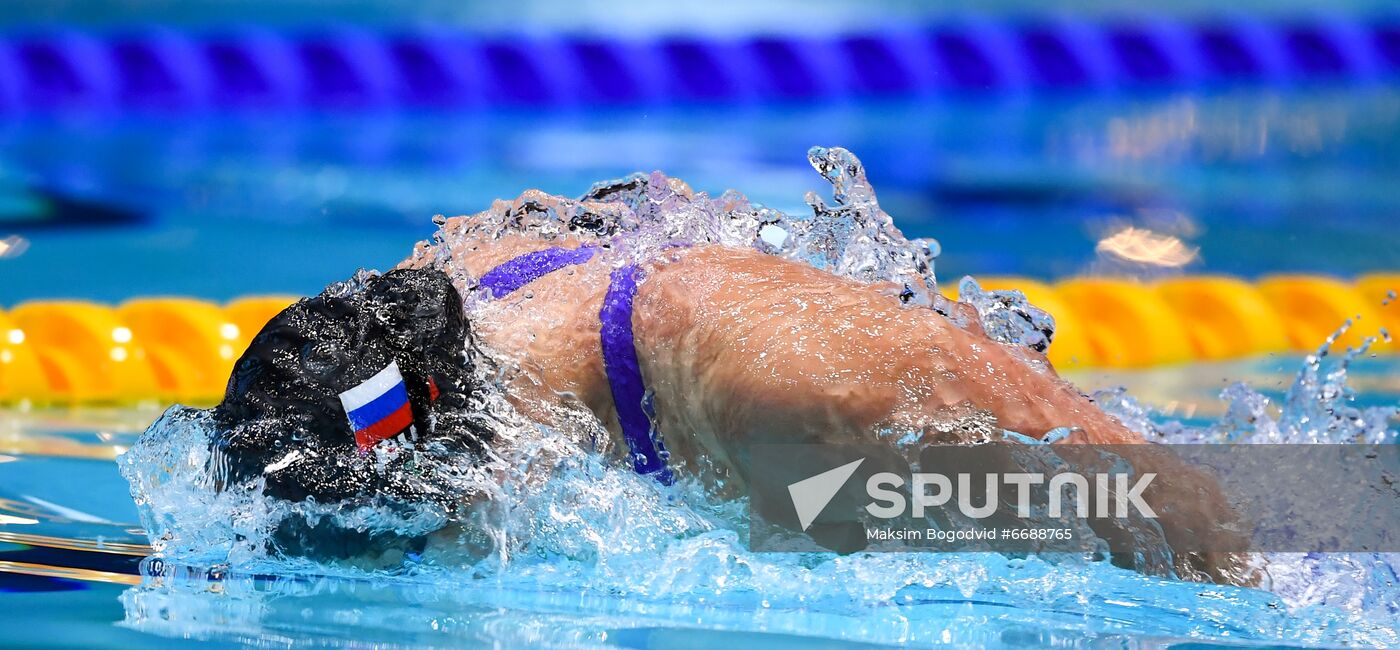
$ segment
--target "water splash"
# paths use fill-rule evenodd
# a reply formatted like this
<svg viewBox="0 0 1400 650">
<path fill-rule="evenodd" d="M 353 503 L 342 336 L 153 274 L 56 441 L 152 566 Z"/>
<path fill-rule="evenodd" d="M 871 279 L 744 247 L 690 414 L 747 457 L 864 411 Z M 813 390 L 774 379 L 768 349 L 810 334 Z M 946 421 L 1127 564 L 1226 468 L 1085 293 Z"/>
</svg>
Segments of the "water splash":
<svg viewBox="0 0 1400 650">
<path fill-rule="evenodd" d="M 619 630 L 647 624 L 821 636 L 872 642 L 984 644 L 1020 638 L 1031 644 L 1111 639 L 1123 634 L 1273 640 L 1306 643 L 1385 645 L 1399 643 L 1393 556 L 1278 557 L 1272 593 L 1146 577 L 1080 556 L 1009 557 L 989 554 L 757 554 L 746 551 L 746 501 L 716 498 L 695 481 L 664 488 L 614 462 L 595 418 L 555 406 L 559 429 L 546 429 L 523 418 L 497 389 L 488 393 L 482 412 L 496 422 L 503 452 L 473 488 L 491 494 L 485 504 L 430 536 L 425 552 L 398 552 L 352 564 L 319 564 L 267 552 L 277 521 L 289 515 L 336 518 L 341 526 L 415 534 L 441 526 L 442 512 L 289 504 L 263 498 L 257 484 L 218 493 L 211 484 L 208 451 L 213 425 L 205 412 L 179 407 L 169 410 L 120 461 L 158 555 L 146 565 L 147 580 L 125 596 L 129 625 L 165 634 L 228 638 L 240 634 L 300 638 L 340 625 L 356 638 L 448 638 L 568 645 L 626 637 Z M 628 260 L 652 259 L 678 243 L 749 247 L 879 286 L 913 309 L 934 308 L 958 318 L 960 313 L 936 292 L 937 241 L 906 239 L 880 207 L 858 160 L 844 149 L 813 148 L 808 160 L 834 187 L 830 204 L 809 193 L 810 215 L 789 215 L 752 203 L 733 190 L 713 198 L 659 172 L 598 184 L 577 200 L 530 191 L 464 219 L 436 219 L 440 230 L 413 252 L 414 260 L 445 270 L 462 287 L 477 282 L 452 253 L 451 243 L 524 234 L 549 240 L 572 236 L 611 247 Z M 1162 422 L 1123 392 L 1096 395 L 1099 405 L 1154 439 L 1177 442 L 1394 441 L 1385 423 L 1396 410 L 1355 408 L 1346 380 L 1347 354 L 1338 368 L 1323 370 L 1327 345 L 1308 361 L 1281 406 L 1241 385 L 1226 391 L 1230 414 L 1209 428 Z M 1051 344 L 1054 321 L 1016 292 L 985 291 L 967 279 L 960 290 L 977 314 L 976 324 L 997 340 L 1042 351 Z M 480 362 L 481 380 L 496 386 L 511 369 Z M 336 290 L 353 291 L 367 276 L 358 276 Z M 210 568 L 220 576 L 218 589 L 209 588 Z"/>
<path fill-rule="evenodd" d="M 1329 364 L 1332 347 L 1354 324 L 1347 320 L 1312 354 L 1308 355 L 1279 403 L 1244 383 L 1231 384 L 1219 396 L 1226 405 L 1226 412 L 1218 421 L 1200 427 L 1160 418 L 1121 389 L 1095 393 L 1095 403 L 1150 440 L 1176 444 L 1395 444 L 1400 433 L 1390 426 L 1400 415 L 1400 406 L 1358 407 L 1356 391 L 1348 384 L 1348 371 L 1355 360 L 1365 355 L 1376 338 L 1366 338 L 1358 348 L 1350 348 Z M 1262 553 L 1270 591 L 1279 595 L 1288 606 L 1299 612 L 1315 608 L 1335 608 L 1381 628 L 1400 626 L 1400 554 L 1390 553 Z"/>
<path fill-rule="evenodd" d="M 1306 356 L 1294 379 L 1279 402 L 1243 383 L 1233 383 L 1221 392 L 1220 398 L 1226 405 L 1225 416 L 1208 426 L 1196 427 L 1160 418 L 1121 389 L 1097 392 L 1094 396 L 1096 404 L 1148 439 L 1173 444 L 1241 443 L 1248 444 L 1393 444 L 1400 434 L 1391 426 L 1400 414 L 1400 406 L 1357 406 L 1357 393 L 1348 383 L 1349 371 L 1354 362 L 1368 353 L 1376 338 L 1368 336 L 1358 348 L 1349 348 L 1332 363 L 1332 347 L 1353 325 L 1349 319 L 1329 336 L 1315 352 Z"/>
<path fill-rule="evenodd" d="M 754 203 L 732 189 L 714 198 L 662 173 L 636 174 L 617 180 L 597 183 L 578 200 L 531 190 L 512 201 L 496 201 L 489 209 L 462 219 L 436 219 L 441 229 L 415 251 L 415 260 L 446 270 L 461 286 L 474 286 L 475 280 L 452 255 L 450 243 L 481 239 L 487 241 L 521 233 L 551 241 L 571 237 L 623 251 L 626 261 L 652 260 L 679 244 L 713 244 L 752 248 L 787 259 L 801 261 L 846 277 L 881 286 L 913 306 L 929 306 L 942 299 L 936 292 L 935 261 L 941 249 L 936 239 L 906 239 L 879 205 L 859 160 L 845 149 L 814 147 L 808 154 L 809 162 L 834 186 L 833 206 L 811 192 L 806 199 L 812 214 L 791 215 Z"/>
<path fill-rule="evenodd" d="M 934 271 L 934 261 L 940 249 L 935 240 L 907 240 L 894 225 L 893 219 L 879 207 L 874 191 L 867 181 L 863 165 L 846 149 L 814 147 L 808 152 L 808 161 L 833 187 L 833 206 L 829 206 L 813 191 L 804 198 L 813 211 L 813 219 L 794 223 L 793 244 L 788 255 L 840 275 L 873 284 L 886 282 L 898 285 L 906 302 L 924 305 L 932 305 L 937 287 Z"/>
<path fill-rule="evenodd" d="M 1029 348 L 1038 352 L 1047 352 L 1052 341 L 1055 329 L 1055 321 L 1050 314 L 1032 305 L 1020 290 L 984 291 L 973 277 L 964 277 L 959 284 L 959 300 L 973 306 L 980 318 L 980 325 L 988 337 L 1000 342 Z"/>
</svg>

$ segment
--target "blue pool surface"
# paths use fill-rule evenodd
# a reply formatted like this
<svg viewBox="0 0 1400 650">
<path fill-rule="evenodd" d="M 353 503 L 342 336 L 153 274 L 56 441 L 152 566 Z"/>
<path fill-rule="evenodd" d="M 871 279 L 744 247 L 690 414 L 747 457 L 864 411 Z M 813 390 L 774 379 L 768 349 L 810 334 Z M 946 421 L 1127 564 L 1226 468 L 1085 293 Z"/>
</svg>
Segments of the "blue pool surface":
<svg viewBox="0 0 1400 650">
<path fill-rule="evenodd" d="M 241 114 L 202 116 L 130 115 L 113 119 L 43 116 L 0 122 L 0 229 L 28 239 L 24 254 L 0 259 L 0 273 L 25 280 L 0 286 L 0 306 L 32 298 L 74 297 L 116 301 L 140 294 L 178 294 L 220 299 L 251 293 L 310 294 L 359 267 L 387 268 L 433 231 L 432 215 L 473 213 L 532 187 L 567 196 L 582 194 L 595 181 L 659 169 L 715 196 L 730 187 L 786 213 L 803 213 L 803 192 L 824 189 L 804 158 L 811 145 L 842 146 L 861 156 L 884 207 L 909 237 L 935 237 L 943 244 L 938 277 L 951 283 L 964 274 L 1020 274 L 1049 280 L 1094 271 L 1141 273 L 1216 272 L 1252 277 L 1277 271 L 1346 275 L 1400 268 L 1400 232 L 1390 226 L 1400 211 L 1400 199 L 1391 189 L 1400 179 L 1400 95 L 1385 87 L 1329 90 L 1326 86 L 1300 91 L 1254 90 L 1211 93 L 1057 97 L 979 102 L 868 102 L 839 105 L 547 111 Z M 1183 267 L 1166 269 L 1106 266 L 1096 242 L 1127 225 L 1177 237 L 1200 254 Z"/>
</svg>

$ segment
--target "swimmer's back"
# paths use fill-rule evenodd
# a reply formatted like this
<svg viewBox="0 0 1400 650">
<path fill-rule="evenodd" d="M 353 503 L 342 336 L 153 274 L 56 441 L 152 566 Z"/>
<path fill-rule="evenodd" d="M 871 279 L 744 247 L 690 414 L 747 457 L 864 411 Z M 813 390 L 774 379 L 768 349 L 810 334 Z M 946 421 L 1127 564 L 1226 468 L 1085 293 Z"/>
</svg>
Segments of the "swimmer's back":
<svg viewBox="0 0 1400 650">
<path fill-rule="evenodd" d="M 549 421 L 538 401 L 576 400 L 615 428 L 614 410 L 599 349 L 599 309 L 607 286 L 610 258 L 603 253 L 582 264 L 568 266 L 546 274 L 500 298 L 484 300 L 478 295 L 470 320 L 474 337 L 507 373 L 509 392 L 518 406 L 537 419 Z M 464 296 L 477 289 L 462 284 L 465 279 L 478 279 L 511 260 L 549 248 L 576 248 L 584 244 L 576 239 L 548 240 L 515 233 L 498 238 L 457 238 L 449 252 L 451 267 L 464 273 L 449 273 Z M 401 266 L 446 266 L 438 249 L 421 244 Z M 446 228 L 470 217 L 449 218 Z"/>
<path fill-rule="evenodd" d="M 999 425 L 1034 436 L 1061 425 L 1081 426 L 1103 439 L 1120 437 L 1123 429 L 1053 374 L 1037 371 L 1005 347 L 956 326 L 932 310 L 907 306 L 878 288 L 750 249 L 703 245 L 668 251 L 643 266 L 646 276 L 637 291 L 632 319 L 644 383 L 652 391 L 664 441 L 678 461 L 707 458 L 721 467 L 735 467 L 744 446 L 755 442 L 859 441 L 884 426 L 921 428 L 952 410 L 970 406 L 996 414 Z M 617 257 L 604 251 L 585 263 L 545 275 L 473 314 L 473 330 L 492 354 L 527 371 L 510 391 L 543 399 L 578 398 L 616 434 L 617 421 L 600 350 L 598 313 Z M 452 251 L 453 263 L 477 277 L 520 255 L 552 247 L 576 248 L 577 240 L 551 241 L 514 236 L 460 245 Z"/>
</svg>

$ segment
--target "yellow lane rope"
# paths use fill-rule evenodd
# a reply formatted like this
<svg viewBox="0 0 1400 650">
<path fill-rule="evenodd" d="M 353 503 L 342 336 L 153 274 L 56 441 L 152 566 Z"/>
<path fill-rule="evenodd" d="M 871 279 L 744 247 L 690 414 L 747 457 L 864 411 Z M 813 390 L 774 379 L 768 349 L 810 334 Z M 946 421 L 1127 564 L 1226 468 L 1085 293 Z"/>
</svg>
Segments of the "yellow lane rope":
<svg viewBox="0 0 1400 650">
<path fill-rule="evenodd" d="M 1400 337 L 1400 301 L 1388 296 L 1400 291 L 1400 273 L 1376 273 L 1349 281 L 1324 276 L 1278 275 L 1251 282 L 1224 276 L 1187 276 L 1152 282 L 1102 278 L 1077 278 L 1051 283 L 1020 277 L 979 277 L 985 289 L 1018 289 L 1057 319 L 1057 333 L 1048 355 L 1058 368 L 1143 368 L 1187 362 L 1233 359 L 1272 353 L 1312 351 L 1346 319 L 1355 324 L 1338 343 L 1352 347 L 1385 329 Z M 251 296 L 220 305 L 208 301 L 177 297 L 137 298 L 115 306 L 83 301 L 30 301 L 0 312 L 0 402 L 42 404 L 120 404 L 155 401 L 212 404 L 220 398 L 234 362 L 265 322 L 296 299 L 291 296 Z M 1371 349 L 1380 354 L 1400 354 L 1400 343 L 1379 341 Z"/>
</svg>

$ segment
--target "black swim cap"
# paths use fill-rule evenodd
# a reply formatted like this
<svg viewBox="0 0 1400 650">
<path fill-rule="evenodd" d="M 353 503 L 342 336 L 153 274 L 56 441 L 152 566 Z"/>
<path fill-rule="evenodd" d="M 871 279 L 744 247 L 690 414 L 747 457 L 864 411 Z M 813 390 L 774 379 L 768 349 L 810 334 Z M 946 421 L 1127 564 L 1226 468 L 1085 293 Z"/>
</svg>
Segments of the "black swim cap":
<svg viewBox="0 0 1400 650">
<path fill-rule="evenodd" d="M 222 488 L 264 476 L 267 495 L 295 502 L 313 499 L 318 503 L 434 503 L 451 512 L 460 497 L 438 470 L 444 465 L 480 462 L 493 433 L 471 411 L 479 390 L 466 349 L 470 335 L 460 296 L 444 273 L 434 270 L 402 269 L 336 286 L 287 308 L 265 325 L 236 364 L 222 402 L 214 409 L 221 431 L 214 441 L 214 477 Z M 396 362 L 408 391 L 413 425 L 371 449 L 359 448 L 339 394 L 373 377 L 392 362 Z"/>
</svg>

